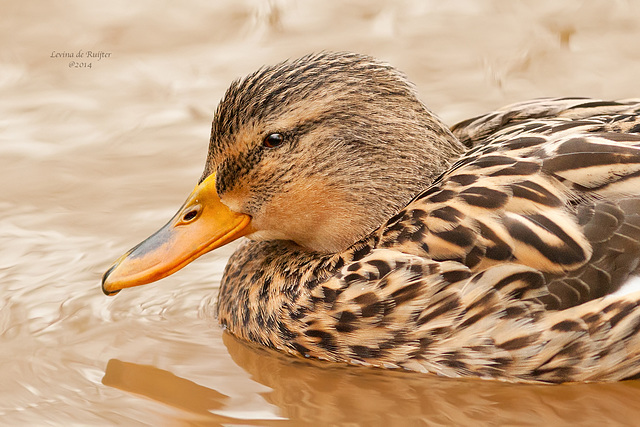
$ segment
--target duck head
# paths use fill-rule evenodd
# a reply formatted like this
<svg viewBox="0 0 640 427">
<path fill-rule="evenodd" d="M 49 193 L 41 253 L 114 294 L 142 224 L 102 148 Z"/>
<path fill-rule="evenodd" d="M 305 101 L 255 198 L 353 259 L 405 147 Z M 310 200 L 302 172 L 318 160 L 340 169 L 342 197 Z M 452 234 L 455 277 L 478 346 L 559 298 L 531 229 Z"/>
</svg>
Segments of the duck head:
<svg viewBox="0 0 640 427">
<path fill-rule="evenodd" d="M 203 254 L 242 236 L 257 240 L 288 240 L 310 252 L 331 253 L 342 251 L 375 230 L 433 181 L 464 149 L 452 134 L 420 101 L 412 84 L 397 70 L 368 56 L 346 53 L 321 53 L 267 67 L 231 84 L 214 115 L 206 165 L 199 183 L 175 216 L 161 229 L 117 260 L 103 276 L 103 292 L 113 295 L 123 288 L 149 283 L 171 274 Z"/>
</svg>

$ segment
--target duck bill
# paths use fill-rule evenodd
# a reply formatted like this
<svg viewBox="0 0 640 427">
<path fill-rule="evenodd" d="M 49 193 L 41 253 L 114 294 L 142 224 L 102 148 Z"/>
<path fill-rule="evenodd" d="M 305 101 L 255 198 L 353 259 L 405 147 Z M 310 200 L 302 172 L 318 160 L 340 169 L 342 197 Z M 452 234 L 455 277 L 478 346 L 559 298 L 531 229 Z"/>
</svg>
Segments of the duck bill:
<svg viewBox="0 0 640 427">
<path fill-rule="evenodd" d="M 197 186 L 177 213 L 166 225 L 118 259 L 105 273 L 102 280 L 102 290 L 107 295 L 113 295 L 125 288 L 147 284 L 168 276 L 179 270 L 203 254 L 253 232 L 251 225 L 251 216 L 233 212 L 220 201 L 215 189 L 215 175 L 211 175 Z"/>
</svg>

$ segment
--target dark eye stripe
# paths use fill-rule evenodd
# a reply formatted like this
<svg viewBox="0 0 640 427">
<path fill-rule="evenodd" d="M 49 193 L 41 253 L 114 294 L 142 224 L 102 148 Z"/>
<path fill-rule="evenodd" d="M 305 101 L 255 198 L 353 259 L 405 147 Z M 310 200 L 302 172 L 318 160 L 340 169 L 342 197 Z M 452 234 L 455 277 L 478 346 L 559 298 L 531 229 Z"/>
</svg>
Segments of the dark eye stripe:
<svg viewBox="0 0 640 427">
<path fill-rule="evenodd" d="M 254 166 L 260 162 L 264 151 L 258 146 L 246 153 L 228 157 L 217 167 L 216 190 L 220 196 L 221 195 L 230 190 L 237 184 L 238 178 L 247 174 Z"/>
</svg>

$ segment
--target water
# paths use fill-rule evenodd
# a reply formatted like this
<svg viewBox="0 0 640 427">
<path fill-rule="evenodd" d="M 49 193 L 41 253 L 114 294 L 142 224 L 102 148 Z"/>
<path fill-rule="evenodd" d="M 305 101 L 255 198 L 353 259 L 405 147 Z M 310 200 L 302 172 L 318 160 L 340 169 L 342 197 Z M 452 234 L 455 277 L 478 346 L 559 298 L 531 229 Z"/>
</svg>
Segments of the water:
<svg viewBox="0 0 640 427">
<path fill-rule="evenodd" d="M 112 299 L 101 295 L 99 277 L 116 257 L 160 226 L 174 213 L 199 178 L 204 162 L 212 112 L 230 81 L 266 64 L 320 50 L 348 50 L 368 53 L 393 63 L 408 74 L 429 106 L 449 124 L 512 102 L 543 96 L 586 96 L 614 99 L 640 96 L 640 50 L 640 2 L 627 1 L 560 2 L 452 1 L 381 1 L 320 2 L 273 1 L 103 2 L 63 1 L 34 3 L 7 0 L 0 4 L 0 191 L 0 418 L 4 425 L 305 425 L 314 423 L 351 425 L 464 424 L 626 424 L 639 417 L 640 383 L 540 386 L 448 379 L 403 372 L 386 372 L 289 358 L 236 341 L 217 326 L 212 307 L 229 248 L 212 253 L 159 284 L 124 291 Z"/>
</svg>

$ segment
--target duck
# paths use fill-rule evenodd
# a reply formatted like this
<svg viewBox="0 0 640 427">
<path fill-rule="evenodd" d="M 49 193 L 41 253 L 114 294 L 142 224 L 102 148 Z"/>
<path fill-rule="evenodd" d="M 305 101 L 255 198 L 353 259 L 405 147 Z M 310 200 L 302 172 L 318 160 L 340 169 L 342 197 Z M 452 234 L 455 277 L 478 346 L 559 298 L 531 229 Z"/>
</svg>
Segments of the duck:
<svg viewBox="0 0 640 427">
<path fill-rule="evenodd" d="M 415 86 L 395 67 L 366 55 L 344 52 L 321 52 L 263 67 L 230 85 L 214 113 L 205 169 L 192 193 L 168 224 L 116 260 L 102 278 L 102 292 L 111 296 L 126 288 L 151 283 L 176 272 L 203 254 L 245 236 L 225 267 L 216 307 L 218 322 L 239 339 L 294 356 L 387 369 L 401 369 L 455 378 L 479 378 L 514 382 L 547 383 L 618 381 L 640 376 L 640 292 L 629 290 L 640 269 L 640 99 L 609 101 L 577 97 L 547 98 L 517 103 L 448 127 L 420 100 Z"/>
</svg>

